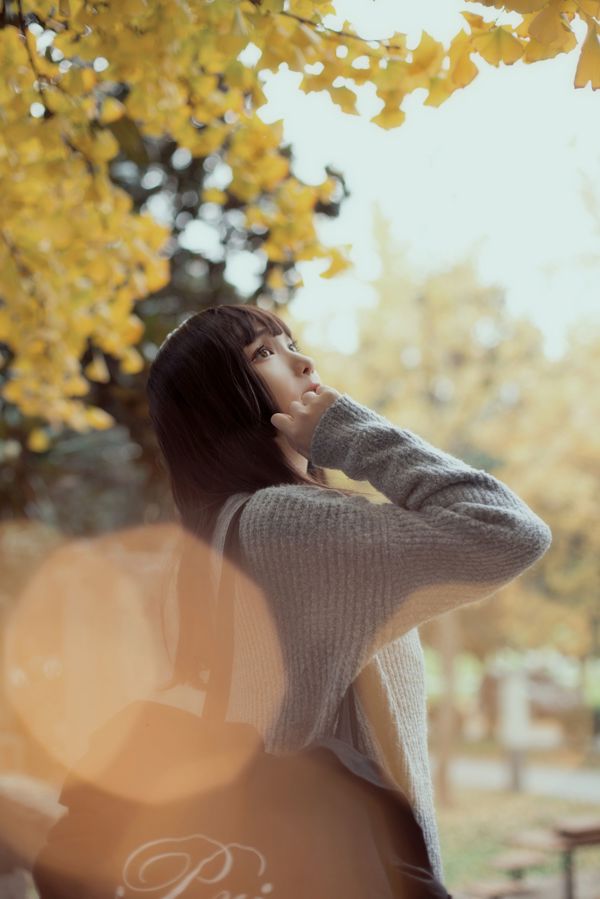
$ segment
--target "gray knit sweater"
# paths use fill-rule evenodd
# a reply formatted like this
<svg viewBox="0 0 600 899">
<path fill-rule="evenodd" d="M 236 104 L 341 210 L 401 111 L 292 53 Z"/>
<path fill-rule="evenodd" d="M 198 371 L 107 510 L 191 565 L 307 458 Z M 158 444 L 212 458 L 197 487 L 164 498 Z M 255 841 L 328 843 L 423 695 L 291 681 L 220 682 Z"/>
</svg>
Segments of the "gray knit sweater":
<svg viewBox="0 0 600 899">
<path fill-rule="evenodd" d="M 533 565 L 551 545 L 551 532 L 547 525 L 503 483 L 483 470 L 473 468 L 343 394 L 321 416 L 313 436 L 309 458 L 316 466 L 343 471 L 351 479 L 369 482 L 390 501 L 378 504 L 363 496 L 352 497 L 306 485 L 279 485 L 232 497 L 221 513 L 214 544 L 221 547 L 228 522 L 240 503 L 248 499 L 240 519 L 240 540 L 245 565 L 263 600 L 263 613 L 257 613 L 257 597 L 239 589 L 235 607 L 235 659 L 228 719 L 250 721 L 262 731 L 268 751 L 292 751 L 334 732 L 336 715 L 346 688 L 354 681 L 359 704 L 360 733 L 357 748 L 379 761 L 410 797 L 425 834 L 432 862 L 439 877 L 442 871 L 428 760 L 425 678 L 417 625 L 454 608 L 489 596 Z"/>
</svg>

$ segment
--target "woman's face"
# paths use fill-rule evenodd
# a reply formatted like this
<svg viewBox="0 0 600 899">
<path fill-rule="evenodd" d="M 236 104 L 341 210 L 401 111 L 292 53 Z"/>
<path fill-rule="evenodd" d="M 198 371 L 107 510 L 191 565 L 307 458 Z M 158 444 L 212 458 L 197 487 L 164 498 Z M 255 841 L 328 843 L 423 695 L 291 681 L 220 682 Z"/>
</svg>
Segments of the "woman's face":
<svg viewBox="0 0 600 899">
<path fill-rule="evenodd" d="M 257 373 L 270 389 L 277 403 L 277 411 L 288 412 L 290 404 L 293 400 L 301 400 L 302 394 L 320 383 L 320 378 L 316 372 L 311 358 L 301 353 L 296 343 L 283 332 L 274 336 L 265 330 L 257 331 L 255 339 L 244 348 L 244 353 Z"/>
</svg>

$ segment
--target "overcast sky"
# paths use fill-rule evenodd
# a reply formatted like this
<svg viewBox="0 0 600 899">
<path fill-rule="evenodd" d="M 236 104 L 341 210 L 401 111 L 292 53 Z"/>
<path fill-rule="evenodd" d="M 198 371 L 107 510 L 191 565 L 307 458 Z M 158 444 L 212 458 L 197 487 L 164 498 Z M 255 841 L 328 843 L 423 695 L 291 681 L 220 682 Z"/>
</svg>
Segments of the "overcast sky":
<svg viewBox="0 0 600 899">
<path fill-rule="evenodd" d="M 559 354 L 566 324 L 586 314 L 600 323 L 597 300 L 600 269 L 600 227 L 585 204 L 584 191 L 596 190 L 600 221 L 600 95 L 588 88 L 573 89 L 577 52 L 527 66 L 521 63 L 496 69 L 481 61 L 478 79 L 437 109 L 422 107 L 423 89 L 408 98 L 406 123 L 388 132 L 367 121 L 382 105 L 369 85 L 361 89 L 360 117 L 343 114 L 324 93 L 305 95 L 297 88 L 301 75 L 283 70 L 267 79 L 265 92 L 270 101 L 258 113 L 266 122 L 283 118 L 285 139 L 294 145 L 294 174 L 313 184 L 325 178 L 324 165 L 330 163 L 344 171 L 352 194 L 337 221 L 323 220 L 318 229 L 325 244 L 352 243 L 356 271 L 326 281 L 317 276 L 326 266 L 323 262 L 299 264 L 305 282 L 292 306 L 295 317 L 315 321 L 314 338 L 331 323 L 330 340 L 341 350 L 351 352 L 355 344 L 354 307 L 375 301 L 369 281 L 378 271 L 378 257 L 372 241 L 370 225 L 374 203 L 379 205 L 418 273 L 434 271 L 469 256 L 474 259 L 483 282 L 505 286 L 510 309 L 529 314 L 545 332 L 547 353 Z M 396 31 L 407 32 L 410 48 L 418 43 L 422 27 L 439 40 L 448 40 L 464 23 L 459 10 L 485 11 L 476 4 L 420 0 L 419 5 L 398 4 L 396 0 L 341 0 L 335 5 L 341 17 L 325 20 L 330 27 L 339 27 L 347 17 L 365 38 L 387 38 Z M 252 285 L 252 260 L 242 258 L 228 269 L 228 276 L 246 290 Z"/>
</svg>

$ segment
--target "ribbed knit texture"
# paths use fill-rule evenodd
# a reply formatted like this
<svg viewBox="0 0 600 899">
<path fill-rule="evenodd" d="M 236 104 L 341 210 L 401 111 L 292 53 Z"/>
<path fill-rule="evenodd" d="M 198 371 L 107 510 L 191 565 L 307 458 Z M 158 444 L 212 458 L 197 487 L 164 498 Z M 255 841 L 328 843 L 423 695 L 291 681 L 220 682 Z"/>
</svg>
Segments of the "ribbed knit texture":
<svg viewBox="0 0 600 899">
<path fill-rule="evenodd" d="M 343 394 L 321 416 L 313 436 L 309 457 L 316 466 L 341 470 L 352 479 L 369 482 L 390 501 L 376 504 L 366 497 L 350 497 L 306 485 L 281 485 L 259 490 L 250 497 L 240 517 L 240 537 L 244 566 L 265 600 L 259 616 L 254 613 L 256 597 L 237 595 L 235 625 L 236 654 L 228 719 L 250 721 L 262 731 L 268 751 L 293 751 L 334 732 L 336 715 L 346 689 L 354 680 L 359 702 L 360 739 L 357 748 L 379 761 L 411 799 L 425 834 L 435 873 L 443 877 L 428 760 L 425 680 L 422 649 L 416 627 L 430 618 L 490 595 L 522 573 L 544 554 L 552 541 L 550 528 L 509 488 L 486 471 L 473 468 Z M 231 502 L 220 524 L 225 528 L 232 509 Z"/>
</svg>

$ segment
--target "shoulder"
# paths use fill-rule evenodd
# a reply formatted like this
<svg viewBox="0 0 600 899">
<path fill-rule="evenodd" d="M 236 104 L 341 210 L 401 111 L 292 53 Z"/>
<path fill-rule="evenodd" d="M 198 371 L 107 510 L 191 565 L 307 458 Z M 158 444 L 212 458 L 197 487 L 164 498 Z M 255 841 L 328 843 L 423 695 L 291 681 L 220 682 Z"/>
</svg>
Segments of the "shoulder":
<svg viewBox="0 0 600 899">
<path fill-rule="evenodd" d="M 357 495 L 346 495 L 337 491 L 304 484 L 283 484 L 260 489 L 253 494 L 245 505 L 240 518 L 240 532 L 245 533 L 276 529 L 289 523 L 298 528 L 309 518 L 313 522 L 320 519 L 327 520 L 333 516 L 352 517 L 367 512 L 375 505 L 368 497 Z"/>
<path fill-rule="evenodd" d="M 260 489 L 247 502 L 241 515 L 239 529 L 241 546 L 245 555 L 254 559 L 257 564 L 267 564 L 271 558 L 285 559 L 288 565 L 305 564 L 307 553 L 318 552 L 319 557 L 329 558 L 323 554 L 327 548 L 339 558 L 357 551 L 357 546 L 367 546 L 379 541 L 378 534 L 381 528 L 380 516 L 384 506 L 373 502 L 366 496 L 343 494 L 311 485 L 279 485 Z"/>
</svg>

